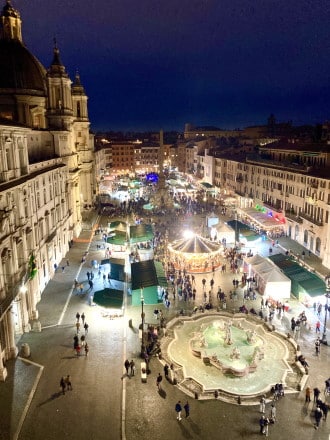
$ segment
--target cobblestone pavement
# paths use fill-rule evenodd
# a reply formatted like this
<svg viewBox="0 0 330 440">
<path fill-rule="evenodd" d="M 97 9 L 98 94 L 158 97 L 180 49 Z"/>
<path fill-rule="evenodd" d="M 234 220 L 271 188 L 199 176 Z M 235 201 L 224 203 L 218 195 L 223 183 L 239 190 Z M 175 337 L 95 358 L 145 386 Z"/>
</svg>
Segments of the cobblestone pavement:
<svg viewBox="0 0 330 440">
<path fill-rule="evenodd" d="M 163 380 L 163 392 L 159 393 L 156 386 L 156 377 L 163 367 L 158 358 L 151 358 L 150 369 L 146 384 L 140 381 L 140 344 L 138 328 L 141 320 L 141 309 L 130 305 L 129 297 L 125 302 L 125 315 L 121 318 L 111 319 L 102 317 L 99 308 L 89 306 L 86 271 L 90 269 L 90 261 L 104 258 L 104 252 L 97 249 L 100 239 L 90 228 L 96 219 L 89 215 L 86 228 L 67 255 L 71 265 L 63 272 L 57 272 L 46 288 L 38 306 L 42 328 L 41 333 L 31 332 L 23 335 L 18 344 L 28 343 L 31 349 L 31 355 L 28 359 L 18 358 L 7 363 L 8 379 L 0 385 L 0 439 L 46 440 L 63 438 L 74 439 L 125 439 L 129 440 L 146 438 L 159 439 L 216 439 L 226 437 L 232 440 L 248 438 L 253 439 L 260 436 L 258 422 L 260 417 L 258 405 L 242 405 L 226 403 L 216 399 L 205 401 L 188 397 L 177 387 Z M 322 422 L 319 430 L 313 430 L 312 404 L 304 405 L 304 390 L 287 395 L 277 403 L 277 423 L 270 427 L 270 438 L 300 440 L 308 435 L 312 439 L 329 440 L 329 422 Z M 310 365 L 309 386 L 324 389 L 324 380 L 330 376 L 329 365 L 329 346 L 321 346 L 321 355 L 316 358 L 314 348 L 315 335 L 313 326 L 317 318 L 309 308 L 307 312 L 309 326 L 303 327 L 298 337 L 299 344 Z M 89 356 L 76 356 L 73 350 L 73 336 L 75 332 L 75 316 L 77 311 L 84 312 L 90 327 L 87 337 L 90 348 Z M 292 298 L 289 311 L 283 320 L 274 319 L 275 328 L 284 332 L 288 332 L 291 316 L 297 317 L 304 307 Z M 189 399 L 191 413 L 190 417 L 179 422 L 175 418 L 174 404 L 180 399 L 183 403 Z M 200 227 L 205 218 L 193 217 L 177 221 L 171 231 L 177 234 L 181 228 Z M 290 249 L 299 256 L 304 248 L 283 236 L 274 252 Z M 167 313 L 167 319 L 174 317 L 180 309 L 192 310 L 194 304 L 176 299 Z M 221 275 L 217 270 L 215 286 L 220 285 L 227 294 L 232 287 L 233 274 Z M 74 389 L 61 396 L 59 386 L 61 376 L 71 374 Z M 136 376 L 129 378 L 123 372 L 123 363 L 126 358 L 135 360 L 137 367 Z M 319 259 L 313 255 L 305 261 L 323 276 L 327 274 Z M 85 284 L 83 295 L 76 295 L 72 288 L 75 277 Z M 154 306 L 145 306 L 146 322 L 156 323 L 153 313 Z M 241 290 L 236 301 L 228 301 L 228 310 L 236 309 L 243 301 Z M 198 286 L 196 304 L 202 302 L 201 276 L 196 276 Z M 259 250 L 261 254 L 268 255 L 269 243 L 264 243 Z M 247 305 L 259 309 L 260 297 Z M 88 249 L 87 263 L 81 265 L 81 256 Z M 95 290 L 102 286 L 103 280 L 95 278 Z M 211 273 L 204 276 L 209 283 Z M 105 225 L 107 218 L 100 221 Z M 127 324 L 132 320 L 132 328 Z M 266 403 L 269 412 L 270 403 Z"/>
</svg>

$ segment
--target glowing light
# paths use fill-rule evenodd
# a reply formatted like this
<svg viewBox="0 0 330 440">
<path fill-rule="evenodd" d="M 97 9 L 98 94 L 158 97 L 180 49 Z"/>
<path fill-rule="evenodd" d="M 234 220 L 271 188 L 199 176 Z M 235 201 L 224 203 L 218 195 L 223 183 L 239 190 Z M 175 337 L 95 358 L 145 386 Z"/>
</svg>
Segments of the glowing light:
<svg viewBox="0 0 330 440">
<path fill-rule="evenodd" d="M 183 237 L 186 239 L 189 239 L 195 236 L 195 233 L 193 231 L 189 230 L 185 230 L 183 233 Z"/>
</svg>

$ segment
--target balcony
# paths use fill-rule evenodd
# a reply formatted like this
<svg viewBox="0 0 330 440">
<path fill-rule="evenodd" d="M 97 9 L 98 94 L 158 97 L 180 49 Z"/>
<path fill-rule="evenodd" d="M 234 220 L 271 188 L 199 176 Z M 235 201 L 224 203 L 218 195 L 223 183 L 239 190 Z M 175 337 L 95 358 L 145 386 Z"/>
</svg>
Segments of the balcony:
<svg viewBox="0 0 330 440">
<path fill-rule="evenodd" d="M 318 226 L 323 226 L 323 222 L 321 220 L 317 219 L 314 218 L 306 213 L 301 212 L 299 215 L 301 218 L 306 220 Z"/>
<path fill-rule="evenodd" d="M 294 212 L 286 212 L 285 214 L 286 218 L 287 218 L 297 223 L 301 224 L 303 223 L 303 219 L 301 217 L 297 216 L 298 215 Z"/>
<path fill-rule="evenodd" d="M 277 212 L 281 213 L 282 211 L 281 205 L 278 203 L 273 203 L 270 201 L 264 201 L 262 202 L 264 206 L 271 209 L 276 211 Z"/>
</svg>

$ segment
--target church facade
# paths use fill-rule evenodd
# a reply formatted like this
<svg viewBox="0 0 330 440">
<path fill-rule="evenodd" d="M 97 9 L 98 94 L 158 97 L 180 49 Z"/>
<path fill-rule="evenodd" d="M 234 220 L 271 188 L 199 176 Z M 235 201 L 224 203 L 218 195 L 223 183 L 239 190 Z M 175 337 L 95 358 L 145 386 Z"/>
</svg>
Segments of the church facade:
<svg viewBox="0 0 330 440">
<path fill-rule="evenodd" d="M 7 0 L 1 12 L 0 45 L 0 333 L 0 381 L 7 377 L 6 361 L 17 355 L 17 341 L 24 332 L 40 330 L 37 306 L 43 291 L 59 263 L 67 252 L 73 241 L 81 232 L 83 210 L 92 206 L 94 202 L 94 139 L 90 132 L 86 94 L 78 73 L 72 82 L 62 62 L 57 44 L 53 49 L 53 61 L 47 69 L 31 54 L 23 43 L 20 14 Z"/>
</svg>

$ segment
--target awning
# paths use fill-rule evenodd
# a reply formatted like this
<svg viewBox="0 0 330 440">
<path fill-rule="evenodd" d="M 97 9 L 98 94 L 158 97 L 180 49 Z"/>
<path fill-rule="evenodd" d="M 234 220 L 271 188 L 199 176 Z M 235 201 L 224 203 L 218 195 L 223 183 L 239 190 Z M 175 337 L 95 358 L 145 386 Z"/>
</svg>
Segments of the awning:
<svg viewBox="0 0 330 440">
<path fill-rule="evenodd" d="M 123 292 L 124 291 L 107 288 L 103 289 L 94 293 L 93 302 L 97 304 L 102 307 L 114 309 L 121 309 L 123 306 Z"/>
<path fill-rule="evenodd" d="M 165 274 L 161 263 L 150 260 L 143 261 L 130 264 L 131 267 L 132 290 L 136 290 L 142 288 L 153 286 L 167 286 Z"/>
<path fill-rule="evenodd" d="M 153 239 L 154 235 L 152 227 L 152 225 L 148 224 L 149 225 L 143 224 L 139 224 L 141 225 L 136 225 L 130 226 L 130 242 L 133 243 L 137 243 L 149 241 Z"/>
</svg>

